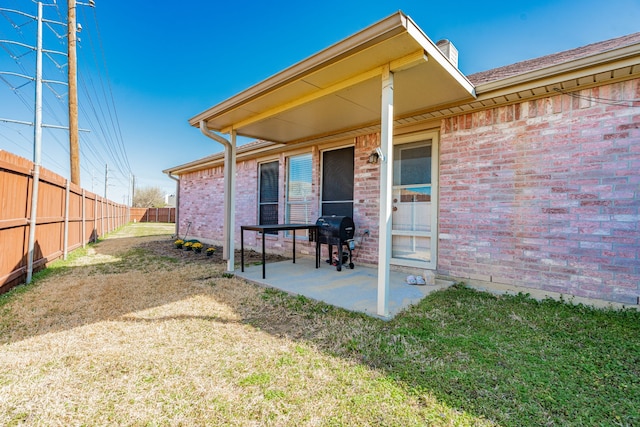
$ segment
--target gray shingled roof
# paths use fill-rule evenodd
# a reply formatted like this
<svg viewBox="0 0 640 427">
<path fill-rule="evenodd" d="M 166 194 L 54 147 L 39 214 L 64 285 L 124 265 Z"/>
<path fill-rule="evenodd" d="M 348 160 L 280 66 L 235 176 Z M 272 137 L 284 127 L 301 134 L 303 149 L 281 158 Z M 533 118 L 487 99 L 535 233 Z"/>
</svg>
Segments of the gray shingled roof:
<svg viewBox="0 0 640 427">
<path fill-rule="evenodd" d="M 557 53 L 493 69 L 466 76 L 476 86 L 482 84 L 500 80 L 521 74 L 556 65 L 594 55 L 602 53 L 634 44 L 640 43 L 640 32 L 612 39 Z"/>
</svg>

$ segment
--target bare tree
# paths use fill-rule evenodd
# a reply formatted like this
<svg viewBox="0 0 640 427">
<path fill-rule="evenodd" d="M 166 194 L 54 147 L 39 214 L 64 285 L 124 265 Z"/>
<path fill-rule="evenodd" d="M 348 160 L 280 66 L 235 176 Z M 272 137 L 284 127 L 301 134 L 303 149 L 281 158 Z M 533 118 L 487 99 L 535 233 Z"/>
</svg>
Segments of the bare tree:
<svg viewBox="0 0 640 427">
<path fill-rule="evenodd" d="M 143 188 L 136 189 L 133 200 L 133 207 L 141 207 L 145 208 L 156 207 L 165 207 L 164 195 L 162 190 L 158 187 L 145 187 Z"/>
</svg>

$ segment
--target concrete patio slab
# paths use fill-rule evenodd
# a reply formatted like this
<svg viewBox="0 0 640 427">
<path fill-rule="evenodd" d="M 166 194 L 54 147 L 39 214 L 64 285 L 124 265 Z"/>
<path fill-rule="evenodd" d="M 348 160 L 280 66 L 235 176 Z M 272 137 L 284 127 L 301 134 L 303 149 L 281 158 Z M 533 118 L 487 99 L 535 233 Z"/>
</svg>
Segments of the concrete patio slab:
<svg viewBox="0 0 640 427">
<path fill-rule="evenodd" d="M 377 269 L 356 265 L 353 271 L 346 266 L 340 271 L 323 261 L 318 269 L 315 268 L 315 260 L 310 257 L 297 257 L 295 265 L 291 260 L 270 263 L 266 263 L 266 278 L 262 280 L 262 265 L 245 266 L 244 274 L 238 269 L 235 273 L 239 277 L 260 285 L 272 287 L 294 295 L 301 295 L 355 312 L 361 312 L 374 317 L 390 319 L 409 306 L 417 303 L 432 292 L 451 286 L 453 282 L 437 280 L 435 285 L 410 285 L 405 282 L 407 274 L 391 271 L 390 276 L 389 303 L 389 317 L 382 317 L 377 315 Z"/>
</svg>

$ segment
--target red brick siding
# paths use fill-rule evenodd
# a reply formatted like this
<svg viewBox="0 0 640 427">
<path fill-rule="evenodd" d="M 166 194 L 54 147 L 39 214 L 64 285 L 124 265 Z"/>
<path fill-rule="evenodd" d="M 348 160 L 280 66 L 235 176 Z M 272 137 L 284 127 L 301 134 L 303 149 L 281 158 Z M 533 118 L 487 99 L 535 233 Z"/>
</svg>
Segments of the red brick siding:
<svg viewBox="0 0 640 427">
<path fill-rule="evenodd" d="M 235 228 L 236 241 L 239 248 L 240 227 L 243 225 L 258 224 L 258 163 L 254 160 L 237 162 L 236 169 Z M 257 233 L 248 231 L 245 235 L 245 244 L 252 245 L 256 245 L 256 241 Z M 221 232 L 220 237 L 221 240 L 223 236 Z"/>
<path fill-rule="evenodd" d="M 439 241 L 438 272 L 447 275 L 502 283 L 636 305 L 640 292 L 640 190 L 640 116 L 637 103 L 622 102 L 617 106 L 606 100 L 618 101 L 640 99 L 640 79 L 575 92 L 573 96 L 559 94 L 540 99 L 445 119 L 441 126 Z"/>
<path fill-rule="evenodd" d="M 372 134 L 356 138 L 354 159 L 354 222 L 356 226 L 356 238 L 357 248 L 354 254 L 357 254 L 356 261 L 368 264 L 378 264 L 378 247 L 379 235 L 378 231 L 379 221 L 379 194 L 380 164 L 374 164 L 368 163 L 369 156 L 380 144 L 379 134 Z M 371 231 L 367 237 L 362 234 L 367 228 Z"/>
<path fill-rule="evenodd" d="M 222 240 L 223 232 L 224 204 L 224 172 L 222 167 L 216 167 L 211 169 L 185 174 L 180 177 L 179 220 L 179 237 L 196 238 L 212 241 Z"/>
<path fill-rule="evenodd" d="M 224 173 L 222 167 L 186 174 L 181 177 L 180 202 L 180 235 L 184 236 L 189 222 L 191 222 L 188 237 L 215 242 L 221 242 L 223 238 L 223 221 L 224 209 L 223 185 Z M 355 204 L 354 216 L 359 238 L 363 229 L 369 228 L 374 236 L 378 216 L 377 209 L 378 167 L 367 163 L 368 157 L 378 144 L 376 135 L 361 138 L 355 147 L 355 167 L 356 171 L 354 195 Z M 258 168 L 260 163 L 256 160 L 238 161 L 236 175 L 236 217 L 235 238 L 236 244 L 240 245 L 240 225 L 257 224 Z M 319 215 L 320 161 L 320 151 L 318 147 L 312 147 L 308 152 L 312 153 L 313 163 L 312 201 L 310 216 L 313 223 Z M 279 156 L 279 222 L 285 223 L 286 201 L 286 185 L 287 157 L 284 153 Z M 292 240 L 281 233 L 277 236 L 271 235 L 266 236 L 266 247 L 273 252 L 290 254 L 292 249 Z M 358 248 L 356 262 L 377 262 L 377 238 L 368 237 L 364 240 L 365 246 Z M 261 245 L 261 236 L 254 232 L 245 232 L 245 245 L 257 247 Z M 313 246 L 299 239 L 296 242 L 296 250 L 312 253 Z M 326 247 L 323 256 L 327 258 Z"/>
<path fill-rule="evenodd" d="M 640 115 L 635 104 L 612 105 L 608 101 L 598 102 L 593 98 L 616 100 L 640 99 L 639 79 L 576 92 L 574 97 L 559 94 L 543 98 L 442 120 L 440 141 L 439 238 L 438 273 L 461 278 L 476 279 L 579 296 L 635 304 L 640 293 L 640 193 Z M 378 225 L 379 165 L 366 162 L 379 143 L 379 134 L 355 138 L 354 220 L 357 230 L 356 262 L 377 264 Z M 222 241 L 223 195 L 223 169 L 219 167 L 181 176 L 180 233 L 185 233 L 188 220 L 192 223 L 188 236 L 217 241 Z M 258 160 L 237 163 L 236 242 L 239 246 L 240 225 L 257 223 Z M 319 216 L 320 147 L 311 148 L 314 169 L 312 218 Z M 285 222 L 286 196 L 286 154 L 280 154 L 280 221 Z M 281 236 L 267 236 L 267 247 L 273 251 L 291 253 L 291 240 Z M 246 233 L 245 244 L 258 246 L 260 242 L 255 233 Z M 312 251 L 310 246 L 297 241 L 298 250 Z M 361 238 L 364 229 L 370 229 L 370 236 Z"/>
</svg>

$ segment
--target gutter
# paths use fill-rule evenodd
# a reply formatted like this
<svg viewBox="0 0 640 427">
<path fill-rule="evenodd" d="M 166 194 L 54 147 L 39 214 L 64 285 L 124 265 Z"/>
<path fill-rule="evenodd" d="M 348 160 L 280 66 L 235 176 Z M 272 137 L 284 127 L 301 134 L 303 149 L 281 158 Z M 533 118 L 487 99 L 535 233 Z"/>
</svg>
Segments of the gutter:
<svg viewBox="0 0 640 427">
<path fill-rule="evenodd" d="M 231 142 L 212 131 L 208 128 L 205 120 L 199 120 L 199 126 L 201 133 L 207 137 L 216 141 L 223 145 L 225 149 L 224 164 L 224 213 L 223 232 L 224 236 L 223 253 L 223 259 L 227 260 L 227 272 L 234 272 L 235 237 L 234 239 L 235 223 L 235 186 L 236 164 L 236 136 L 235 131 L 231 131 Z"/>
<path fill-rule="evenodd" d="M 231 143 L 226 139 L 218 135 L 210 130 L 207 126 L 205 121 L 200 119 L 199 124 L 199 128 L 202 134 L 218 142 L 224 146 L 226 151 L 227 148 L 231 148 Z"/>
<path fill-rule="evenodd" d="M 171 172 L 166 172 L 167 176 L 173 180 L 176 181 L 176 200 L 175 229 L 175 236 L 178 237 L 179 235 L 179 220 L 180 198 L 180 178 L 172 175 Z"/>
<path fill-rule="evenodd" d="M 164 174 L 173 173 L 177 173 L 182 174 L 202 170 L 208 168 L 222 165 L 224 161 L 224 152 L 223 152 L 210 155 L 187 163 L 163 170 Z M 269 154 L 275 149 L 285 146 L 285 144 L 266 141 L 263 141 L 259 143 L 250 143 L 237 147 L 236 153 L 239 159 L 246 159 L 258 157 Z"/>
</svg>

